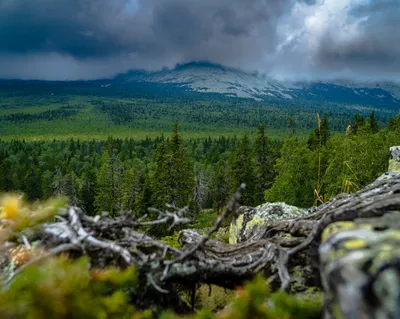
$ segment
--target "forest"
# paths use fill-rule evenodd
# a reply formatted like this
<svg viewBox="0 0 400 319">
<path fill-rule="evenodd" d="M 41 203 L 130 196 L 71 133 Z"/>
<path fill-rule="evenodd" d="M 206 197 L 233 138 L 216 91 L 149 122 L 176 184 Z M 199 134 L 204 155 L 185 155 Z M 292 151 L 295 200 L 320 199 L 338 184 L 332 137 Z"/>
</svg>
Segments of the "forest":
<svg viewBox="0 0 400 319">
<path fill-rule="evenodd" d="M 0 192 L 21 192 L 27 200 L 47 199 L 59 195 L 68 197 L 71 205 L 80 207 L 90 216 L 106 210 L 114 215 L 121 211 L 131 211 L 136 216 L 143 216 L 149 207 L 163 209 L 167 203 L 180 208 L 189 205 L 193 220 L 210 219 L 221 210 L 229 197 L 242 182 L 248 185 L 242 197 L 243 205 L 256 206 L 266 202 L 283 202 L 301 207 L 309 207 L 323 203 L 341 192 L 353 192 L 359 190 L 385 171 L 389 147 L 400 143 L 397 126 L 399 117 L 392 118 L 387 128 L 380 128 L 373 111 L 367 118 L 356 114 L 346 132 L 331 133 L 329 119 L 326 115 L 315 118 L 315 128 L 307 138 L 297 137 L 296 123 L 292 117 L 287 125 L 287 137 L 282 140 L 275 140 L 267 136 L 264 125 L 259 125 L 255 138 L 245 135 L 241 137 L 195 138 L 184 138 L 184 134 L 180 132 L 178 124 L 173 125 L 172 133 L 155 138 L 136 139 L 128 138 L 123 139 L 110 137 L 106 140 L 83 140 L 77 139 L 42 141 L 28 141 L 22 140 L 0 141 Z M 161 237 L 169 234 L 162 232 Z"/>
<path fill-rule="evenodd" d="M 233 290 L 196 285 L 189 290 L 187 285 L 169 287 L 179 292 L 179 301 L 167 296 L 150 275 L 144 275 L 141 271 L 160 265 L 157 258 L 169 259 L 180 250 L 182 237 L 189 230 L 205 231 L 210 228 L 210 233 L 202 239 L 218 238 L 222 242 L 229 242 L 228 234 L 220 226 L 228 227 L 235 213 L 229 211 L 229 198 L 240 190 L 240 204 L 254 207 L 266 202 L 283 202 L 300 207 L 318 207 L 340 193 L 354 193 L 372 182 L 387 169 L 389 147 L 400 144 L 400 115 L 389 119 L 386 128 L 377 119 L 373 110 L 368 116 L 355 114 L 346 129 L 339 132 L 332 131 L 329 116 L 314 114 L 314 127 L 309 135 L 299 134 L 296 119 L 290 115 L 285 125 L 286 137 L 278 139 L 269 137 L 263 123 L 258 126 L 254 135 L 243 134 L 235 136 L 186 137 L 179 123 L 172 124 L 170 133 L 153 138 L 149 137 L 139 139 L 112 137 L 105 139 L 41 139 L 36 141 L 20 139 L 0 140 L 0 192 L 5 194 L 0 199 L 0 209 L 2 224 L 0 231 L 0 249 L 10 249 L 9 264 L 0 259 L 5 290 L 0 293 L 0 312 L 7 318 L 178 318 L 178 315 L 196 313 L 193 318 L 320 318 L 322 313 L 322 299 L 319 291 L 294 295 L 283 292 L 270 292 L 262 275 Z M 143 260 L 139 267 L 120 268 L 120 259 L 106 255 L 94 265 L 84 256 L 74 255 L 77 243 L 62 244 L 45 252 L 42 246 L 46 239 L 37 238 L 44 222 L 54 220 L 54 215 L 66 207 L 78 207 L 83 211 L 80 217 L 70 210 L 69 219 L 83 218 L 83 223 L 95 223 L 101 215 L 107 236 L 116 240 L 122 236 L 121 230 L 111 230 L 121 223 L 137 228 L 143 245 L 155 246 L 150 259 L 137 252 Z M 11 121 L 37 121 L 37 116 L 22 116 Z M 115 265 L 111 268 L 97 269 L 103 263 Z M 57 118 L 60 114 L 49 111 L 46 116 Z M 193 254 L 189 246 L 181 254 Z M 56 216 L 63 225 L 66 217 Z M 14 247 L 13 241 L 20 241 L 21 245 Z M 110 244 L 98 242 L 103 248 Z M 87 308 L 88 302 L 97 306 Z M 52 234 L 61 231 L 49 229 Z M 40 300 L 52 300 L 45 304 Z M 174 303 L 174 311 L 168 309 Z M 89 254 L 100 252 L 96 249 Z"/>
</svg>

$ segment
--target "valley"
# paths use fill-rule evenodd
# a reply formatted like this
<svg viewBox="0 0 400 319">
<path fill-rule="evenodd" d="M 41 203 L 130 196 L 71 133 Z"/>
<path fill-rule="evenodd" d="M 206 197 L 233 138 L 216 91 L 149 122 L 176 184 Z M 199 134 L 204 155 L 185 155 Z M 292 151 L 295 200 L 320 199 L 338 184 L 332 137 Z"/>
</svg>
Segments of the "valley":
<svg viewBox="0 0 400 319">
<path fill-rule="evenodd" d="M 104 139 L 111 135 L 120 138 L 138 138 L 155 137 L 169 132 L 173 123 L 178 122 L 186 137 L 230 136 L 248 134 L 253 136 L 259 123 L 264 123 L 268 137 L 281 138 L 287 135 L 289 118 L 293 118 L 299 136 L 306 136 L 314 126 L 317 113 L 329 116 L 332 132 L 344 132 L 355 113 L 367 117 L 373 109 L 381 126 L 397 114 L 400 103 L 398 99 L 399 86 L 378 84 L 366 88 L 358 87 L 354 84 L 341 82 L 340 85 L 329 83 L 290 84 L 261 78 L 257 75 L 210 64 L 193 63 L 153 73 L 138 71 L 120 75 L 112 79 L 89 81 L 26 81 L 0 80 L 0 138 L 8 140 L 22 138 L 29 140 L 46 139 L 87 138 Z"/>
</svg>

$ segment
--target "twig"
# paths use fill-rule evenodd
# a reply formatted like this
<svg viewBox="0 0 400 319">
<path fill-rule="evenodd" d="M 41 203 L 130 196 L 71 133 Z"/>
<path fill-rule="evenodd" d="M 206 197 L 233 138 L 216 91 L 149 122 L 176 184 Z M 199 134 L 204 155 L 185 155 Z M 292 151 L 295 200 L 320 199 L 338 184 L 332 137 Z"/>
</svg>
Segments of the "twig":
<svg viewBox="0 0 400 319">
<path fill-rule="evenodd" d="M 8 242 L 4 243 L 1 247 L 0 245 L 0 253 L 1 253 L 10 249 L 16 246 L 15 243 Z"/>
<path fill-rule="evenodd" d="M 92 236 L 87 233 L 83 228 L 80 222 L 78 215 L 72 206 L 69 210 L 69 214 L 71 226 L 78 235 L 78 236 L 86 238 L 83 240 L 87 242 L 94 246 L 110 250 L 120 255 L 124 259 L 127 264 L 131 264 L 136 263 L 135 259 L 128 250 L 112 242 L 107 242 L 99 240 Z"/>
<path fill-rule="evenodd" d="M 235 193 L 220 216 L 218 218 L 211 229 L 209 231 L 207 235 L 203 236 L 201 240 L 195 245 L 192 248 L 185 251 L 178 257 L 171 261 L 165 263 L 167 264 L 173 264 L 184 260 L 191 256 L 205 244 L 210 238 L 214 233 L 218 231 L 224 219 L 230 214 L 235 212 L 237 208 L 237 204 L 246 186 L 245 184 L 241 184 L 241 185 Z"/>
<path fill-rule="evenodd" d="M 30 266 L 52 256 L 60 254 L 60 253 L 75 249 L 78 247 L 74 244 L 68 243 L 70 244 L 66 244 L 60 245 L 52 249 L 48 252 L 44 254 L 32 259 L 28 262 L 17 269 L 5 282 L 4 288 L 8 288 L 11 281 L 25 269 Z"/>
<path fill-rule="evenodd" d="M 31 249 L 31 245 L 28 240 L 26 236 L 24 235 L 23 234 L 22 238 L 25 245 L 28 249 Z"/>
<path fill-rule="evenodd" d="M 171 293 L 169 291 L 162 288 L 157 285 L 153 278 L 152 274 L 150 273 L 148 273 L 147 276 L 147 278 L 150 284 L 159 292 L 165 294 L 167 294 Z"/>
</svg>

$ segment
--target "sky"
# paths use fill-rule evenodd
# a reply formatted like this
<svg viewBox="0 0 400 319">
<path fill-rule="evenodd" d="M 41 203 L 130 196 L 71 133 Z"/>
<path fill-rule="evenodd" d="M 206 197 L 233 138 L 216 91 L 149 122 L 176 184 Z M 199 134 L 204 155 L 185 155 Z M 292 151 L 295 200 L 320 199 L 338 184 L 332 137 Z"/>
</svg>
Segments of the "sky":
<svg viewBox="0 0 400 319">
<path fill-rule="evenodd" d="M 0 0 L 0 78 L 55 80 L 73 80 L 106 78 L 134 69 L 156 70 L 194 61 L 206 61 L 251 72 L 257 72 L 281 79 L 331 79 L 342 78 L 358 80 L 389 80 L 400 81 L 400 0 Z"/>
</svg>

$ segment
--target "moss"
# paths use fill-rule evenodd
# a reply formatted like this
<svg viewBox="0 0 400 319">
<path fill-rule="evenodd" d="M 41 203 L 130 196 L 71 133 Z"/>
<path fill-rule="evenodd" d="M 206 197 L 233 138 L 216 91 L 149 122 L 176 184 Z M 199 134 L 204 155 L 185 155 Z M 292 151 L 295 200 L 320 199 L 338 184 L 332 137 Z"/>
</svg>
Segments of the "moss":
<svg viewBox="0 0 400 319">
<path fill-rule="evenodd" d="M 219 311 L 223 309 L 232 301 L 235 296 L 235 291 L 224 289 L 220 287 L 212 285 L 213 286 L 203 285 L 197 290 L 196 295 L 195 308 L 198 309 L 207 310 L 213 312 Z"/>
<path fill-rule="evenodd" d="M 319 304 L 323 304 L 324 294 L 322 290 L 316 287 L 310 287 L 301 293 L 296 295 L 299 299 L 300 300 L 307 302 L 314 302 Z"/>
<path fill-rule="evenodd" d="M 180 249 L 182 248 L 178 240 L 179 236 L 179 232 L 175 232 L 172 234 L 174 235 L 168 236 L 163 237 L 159 240 L 170 246 L 174 247 L 178 249 Z"/>
</svg>

